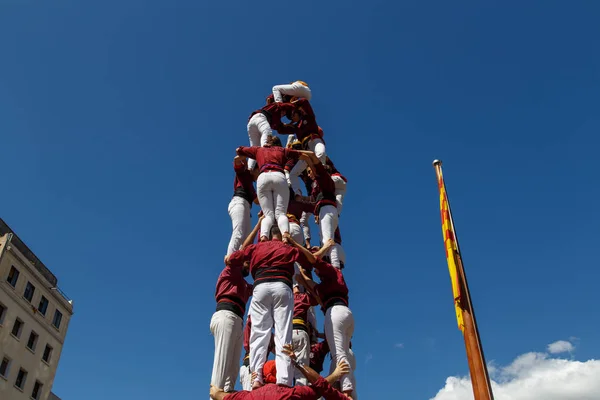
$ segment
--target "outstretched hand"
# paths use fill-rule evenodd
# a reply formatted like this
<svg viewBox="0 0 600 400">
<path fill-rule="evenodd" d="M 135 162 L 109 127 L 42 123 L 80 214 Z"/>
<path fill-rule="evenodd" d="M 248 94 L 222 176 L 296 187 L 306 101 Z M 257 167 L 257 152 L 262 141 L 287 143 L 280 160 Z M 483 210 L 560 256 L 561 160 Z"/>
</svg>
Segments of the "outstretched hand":
<svg viewBox="0 0 600 400">
<path fill-rule="evenodd" d="M 217 395 L 224 392 L 223 390 L 211 384 L 210 387 L 210 391 L 209 393 L 211 398 L 214 399 L 218 399 Z"/>
<path fill-rule="evenodd" d="M 292 344 L 285 344 L 283 347 L 282 352 L 290 358 L 290 359 L 295 360 L 296 360 L 297 357 L 294 351 L 293 346 Z"/>
<path fill-rule="evenodd" d="M 328 249 L 336 245 L 335 241 L 333 239 L 330 239 L 322 246 L 326 249 Z"/>
<path fill-rule="evenodd" d="M 350 367 L 348 363 L 343 361 L 342 361 L 340 362 L 339 362 L 334 371 L 335 374 L 341 377 L 342 376 L 348 374 L 350 371 Z"/>
</svg>

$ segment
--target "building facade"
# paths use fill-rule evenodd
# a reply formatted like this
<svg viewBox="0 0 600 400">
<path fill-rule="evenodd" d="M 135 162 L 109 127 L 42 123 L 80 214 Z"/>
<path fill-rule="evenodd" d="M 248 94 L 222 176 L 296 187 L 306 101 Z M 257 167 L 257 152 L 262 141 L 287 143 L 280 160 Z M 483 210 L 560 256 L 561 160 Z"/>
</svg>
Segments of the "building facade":
<svg viewBox="0 0 600 400">
<path fill-rule="evenodd" d="M 58 289 L 58 280 L 8 226 L 4 221 L 0 218 L 0 400 L 46 400 L 50 398 L 51 390 L 71 317 L 73 313 L 73 303 Z"/>
</svg>

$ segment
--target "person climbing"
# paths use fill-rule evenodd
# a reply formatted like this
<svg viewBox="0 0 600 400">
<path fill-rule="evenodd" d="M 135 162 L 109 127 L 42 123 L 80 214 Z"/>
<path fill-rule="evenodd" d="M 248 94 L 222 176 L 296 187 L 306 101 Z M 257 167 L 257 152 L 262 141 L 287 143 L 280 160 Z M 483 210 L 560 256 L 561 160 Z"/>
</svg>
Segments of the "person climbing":
<svg viewBox="0 0 600 400">
<path fill-rule="evenodd" d="M 313 295 L 305 291 L 300 285 L 296 283 L 293 288 L 294 298 L 293 323 L 293 330 L 292 341 L 293 347 L 298 357 L 298 360 L 304 364 L 308 364 L 310 360 L 310 340 L 308 324 L 308 312 L 311 307 L 319 304 L 319 300 Z M 305 385 L 308 383 L 299 370 L 295 370 L 295 385 Z"/>
<path fill-rule="evenodd" d="M 323 245 L 335 237 L 335 232 L 338 227 L 339 216 L 337 210 L 337 203 L 335 195 L 335 183 L 323 165 L 318 160 L 313 152 L 301 151 L 300 159 L 305 160 L 309 166 L 307 169 L 308 175 L 313 182 L 312 194 L 311 195 L 316 201 L 316 205 L 314 213 L 316 221 L 320 227 L 321 239 Z M 339 245 L 335 244 L 327 255 L 330 259 L 332 264 L 337 268 L 341 268 Z"/>
<path fill-rule="evenodd" d="M 291 345 L 287 344 L 282 350 L 290 359 L 291 364 L 302 373 L 310 384 L 309 386 L 299 386 L 291 387 L 281 386 L 277 384 L 267 384 L 257 389 L 250 391 L 241 391 L 233 393 L 227 393 L 220 388 L 213 385 L 210 388 L 210 397 L 214 400 L 311 400 L 318 400 L 322 395 L 325 400 L 347 400 L 350 398 L 339 391 L 331 385 L 335 382 L 342 376 L 348 372 L 349 368 L 348 364 L 342 363 L 338 364 L 330 375 L 326 378 L 321 377 L 318 373 L 308 366 L 298 361 L 293 349 Z M 277 380 L 279 380 L 277 367 L 270 364 L 268 370 L 261 372 L 270 376 L 275 375 Z"/>
<path fill-rule="evenodd" d="M 240 249 L 243 242 L 250 232 L 251 220 L 250 211 L 253 203 L 258 204 L 258 200 L 254 186 L 254 179 L 252 174 L 247 168 L 247 157 L 239 156 L 234 157 L 234 169 L 235 173 L 234 184 L 234 193 L 228 207 L 228 212 L 232 222 L 232 233 L 226 254 L 230 254 Z"/>
<path fill-rule="evenodd" d="M 252 389 L 258 388 L 263 385 L 262 369 L 267 358 L 269 341 L 271 337 L 271 329 L 275 327 L 276 361 L 279 373 L 278 384 L 292 386 L 292 367 L 281 351 L 283 344 L 292 342 L 293 293 L 292 289 L 294 270 L 294 263 L 298 262 L 301 266 L 310 267 L 305 257 L 297 248 L 282 243 L 282 235 L 278 227 L 273 226 L 271 230 L 271 240 L 249 245 L 243 249 L 225 257 L 226 265 L 239 266 L 247 261 L 250 263 L 249 270 L 254 280 L 253 298 L 250 307 L 250 314 L 252 319 L 249 348 L 250 354 L 250 370 L 257 373 L 257 379 L 253 382 Z"/>
<path fill-rule="evenodd" d="M 312 96 L 311 90 L 307 83 L 302 81 L 295 81 L 289 84 L 283 84 L 274 86 L 272 90 L 274 101 L 279 103 L 285 100 L 283 96 L 300 98 L 304 98 L 310 100 Z"/>
<path fill-rule="evenodd" d="M 211 384 L 223 388 L 226 392 L 233 391 L 238 372 L 238 364 L 241 352 L 243 319 L 247 302 L 252 293 L 253 286 L 248 284 L 244 278 L 249 274 L 249 263 L 239 263 L 235 265 L 226 265 L 217 279 L 215 297 L 217 304 L 216 310 L 211 319 L 210 329 L 215 341 L 215 348 Z"/>
<path fill-rule="evenodd" d="M 294 134 L 304 150 L 309 150 L 315 153 L 317 157 L 322 164 L 326 164 L 326 157 L 327 157 L 325 144 L 323 138 L 323 130 L 318 126 L 314 112 L 308 100 L 304 99 L 299 99 L 294 102 L 295 107 L 291 113 L 292 124 L 281 124 L 276 131 L 280 134 Z M 295 193 L 301 194 L 299 179 L 300 174 L 306 169 L 307 165 L 305 161 L 300 160 L 290 172 L 290 180 Z"/>
<path fill-rule="evenodd" d="M 258 200 L 265 217 L 261 226 L 261 232 L 260 239 L 265 241 L 275 220 L 286 242 L 289 235 L 289 221 L 287 215 L 286 216 L 290 193 L 284 173 L 284 167 L 288 159 L 293 158 L 297 158 L 302 154 L 298 151 L 281 147 L 281 142 L 278 137 L 270 136 L 267 141 L 265 147 L 238 147 L 236 151 L 238 155 L 252 158 L 256 160 L 258 164 L 260 174 L 257 180 L 257 190 Z"/>
<path fill-rule="evenodd" d="M 325 315 L 325 333 L 332 360 L 333 365 L 343 362 L 350 364 L 350 343 L 354 330 L 354 319 L 349 306 L 348 288 L 342 274 L 341 270 L 324 261 L 297 243 L 292 241 L 292 245 L 299 250 L 313 267 L 316 275 L 320 278 L 320 283 L 316 284 L 307 270 L 303 267 L 299 269 L 303 279 L 299 282 L 308 290 L 316 294 L 322 301 L 322 309 Z M 341 378 L 341 391 L 350 396 L 354 389 L 354 375 L 351 367 L 349 373 Z M 323 248 L 331 247 L 336 244 L 331 238 L 324 244 Z"/>
<path fill-rule="evenodd" d="M 262 108 L 251 113 L 248 121 L 247 128 L 250 146 L 265 146 L 267 140 L 272 134 L 273 129 L 277 129 L 282 126 L 281 117 L 291 112 L 295 107 L 295 105 L 288 103 L 275 102 L 272 95 L 267 97 L 266 104 Z M 248 163 L 248 169 L 253 170 L 256 165 L 256 161 L 252 158 Z"/>
</svg>

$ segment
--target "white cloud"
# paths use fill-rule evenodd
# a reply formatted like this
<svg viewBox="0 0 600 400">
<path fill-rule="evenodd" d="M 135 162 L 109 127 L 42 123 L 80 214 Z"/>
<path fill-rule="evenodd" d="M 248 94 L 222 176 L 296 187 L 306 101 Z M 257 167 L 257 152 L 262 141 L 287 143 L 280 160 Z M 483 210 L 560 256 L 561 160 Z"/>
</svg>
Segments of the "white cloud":
<svg viewBox="0 0 600 400">
<path fill-rule="evenodd" d="M 547 350 L 549 353 L 553 354 L 557 354 L 567 352 L 572 352 L 575 348 L 570 342 L 561 340 L 555 342 L 548 345 Z"/>
<path fill-rule="evenodd" d="M 404 344 L 402 343 L 395 343 L 394 346 L 394 348 L 398 349 L 402 349 L 404 348 Z"/>
<path fill-rule="evenodd" d="M 365 360 L 365 364 L 368 364 L 373 358 L 373 357 L 372 353 L 369 352 L 366 356 Z"/>
<path fill-rule="evenodd" d="M 598 400 L 600 396 L 600 361 L 594 359 L 583 362 L 553 357 L 546 353 L 539 353 L 531 352 L 519 356 L 508 366 L 493 365 L 488 369 L 493 379 L 492 384 L 495 400 Z M 469 377 L 453 377 L 447 378 L 445 386 L 432 400 L 473 400 L 471 383 Z"/>
</svg>

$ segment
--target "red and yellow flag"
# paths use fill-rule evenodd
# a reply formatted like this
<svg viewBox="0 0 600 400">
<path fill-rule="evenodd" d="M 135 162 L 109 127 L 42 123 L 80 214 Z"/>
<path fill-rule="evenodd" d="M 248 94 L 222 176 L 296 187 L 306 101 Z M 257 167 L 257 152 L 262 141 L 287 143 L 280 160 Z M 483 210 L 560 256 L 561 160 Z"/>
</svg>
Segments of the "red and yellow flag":
<svg viewBox="0 0 600 400">
<path fill-rule="evenodd" d="M 463 314 L 461 306 L 462 295 L 458 267 L 458 261 L 460 257 L 457 241 L 447 195 L 440 164 L 436 166 L 440 199 L 440 204 L 442 227 L 443 236 L 446 255 L 451 281 L 458 327 L 464 334 L 464 327 Z"/>
</svg>

